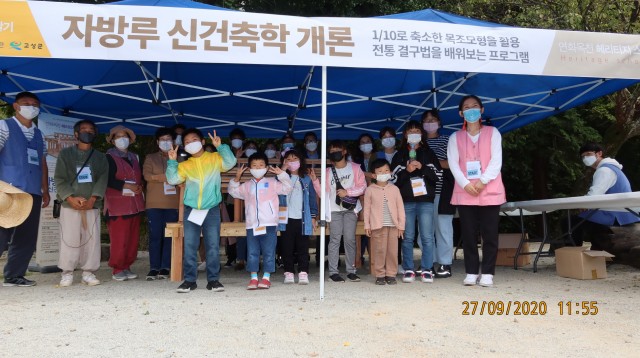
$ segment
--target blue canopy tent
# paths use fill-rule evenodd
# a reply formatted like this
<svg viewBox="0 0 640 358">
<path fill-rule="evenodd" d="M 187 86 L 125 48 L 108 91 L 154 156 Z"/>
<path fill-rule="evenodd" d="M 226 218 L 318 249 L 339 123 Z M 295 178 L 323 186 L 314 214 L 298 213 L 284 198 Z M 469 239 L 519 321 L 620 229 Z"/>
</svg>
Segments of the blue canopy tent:
<svg viewBox="0 0 640 358">
<path fill-rule="evenodd" d="M 322 91 L 320 69 L 310 66 L 292 66 L 91 60 L 0 57 L 0 98 L 10 102 L 19 91 L 28 90 L 38 93 L 47 112 L 96 120 L 103 131 L 123 121 L 139 134 L 152 134 L 156 127 L 180 123 L 205 129 L 215 128 L 224 136 L 235 126 L 241 126 L 250 137 L 279 137 L 289 130 L 299 133 L 321 130 Z M 574 107 L 633 84 L 638 80 L 450 72 L 442 71 L 329 67 L 327 86 L 327 127 L 330 138 L 354 138 L 363 132 L 375 133 L 381 128 L 388 125 L 400 129 L 407 119 L 417 119 L 425 109 L 440 108 L 446 132 L 458 128 L 460 124 L 457 107 L 460 96 L 476 93 L 486 104 L 485 116 L 504 133 Z M 392 15 L 383 18 L 441 22 L 490 27 L 503 26 L 431 10 Z M 127 0 L 113 4 L 195 8 L 229 10 L 186 0 Z"/>
</svg>

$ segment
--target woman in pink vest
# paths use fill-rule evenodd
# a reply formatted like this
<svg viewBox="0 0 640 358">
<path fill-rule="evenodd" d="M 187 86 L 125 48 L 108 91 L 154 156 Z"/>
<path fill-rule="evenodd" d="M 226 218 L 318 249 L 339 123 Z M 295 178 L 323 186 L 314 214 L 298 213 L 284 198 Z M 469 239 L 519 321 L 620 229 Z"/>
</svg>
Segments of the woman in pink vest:
<svg viewBox="0 0 640 358">
<path fill-rule="evenodd" d="M 449 140 L 447 149 L 449 165 L 456 182 L 450 204 L 458 206 L 463 244 L 466 275 L 463 284 L 469 286 L 478 284 L 485 287 L 492 287 L 498 247 L 498 230 L 500 206 L 507 201 L 501 177 L 502 153 L 500 133 L 495 127 L 481 125 L 481 118 L 484 108 L 480 99 L 472 94 L 462 98 L 459 105 L 459 114 L 464 120 L 463 128 L 452 135 Z M 482 238 L 483 257 L 481 271 L 477 246 L 478 231 Z"/>
<path fill-rule="evenodd" d="M 107 187 L 105 195 L 105 206 L 104 211 L 110 238 L 110 254 L 109 265 L 112 269 L 113 279 L 117 281 L 123 281 L 138 278 L 137 274 L 133 273 L 130 268 L 136 259 L 139 239 L 140 225 L 141 218 L 140 213 L 145 210 L 145 206 L 143 194 L 142 171 L 137 154 L 128 151 L 129 145 L 134 143 L 136 137 L 133 131 L 123 126 L 119 125 L 111 129 L 107 141 L 115 146 L 106 152 L 109 165 L 109 171 Z"/>
</svg>

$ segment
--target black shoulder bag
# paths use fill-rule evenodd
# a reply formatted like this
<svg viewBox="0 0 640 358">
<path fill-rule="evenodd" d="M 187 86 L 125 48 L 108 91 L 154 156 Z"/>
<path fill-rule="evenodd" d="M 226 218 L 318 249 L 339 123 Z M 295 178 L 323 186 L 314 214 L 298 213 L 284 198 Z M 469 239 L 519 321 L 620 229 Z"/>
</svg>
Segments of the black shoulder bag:
<svg viewBox="0 0 640 358">
<path fill-rule="evenodd" d="M 53 218 L 59 218 L 60 216 L 61 207 L 62 201 L 55 199 L 54 201 L 52 213 Z M 89 155 L 83 164 L 81 168 L 77 172 L 73 180 L 72 179 L 72 183 L 76 180 L 79 174 L 84 168 L 86 166 L 94 151 L 93 147 Z"/>
<path fill-rule="evenodd" d="M 358 199 L 357 197 L 353 197 L 347 196 L 341 198 L 336 194 L 336 204 L 347 210 L 354 210 L 356 207 Z M 341 184 L 338 178 L 337 173 L 334 167 L 331 167 L 334 179 L 336 183 L 336 192 L 340 189 L 344 189 Z"/>
</svg>

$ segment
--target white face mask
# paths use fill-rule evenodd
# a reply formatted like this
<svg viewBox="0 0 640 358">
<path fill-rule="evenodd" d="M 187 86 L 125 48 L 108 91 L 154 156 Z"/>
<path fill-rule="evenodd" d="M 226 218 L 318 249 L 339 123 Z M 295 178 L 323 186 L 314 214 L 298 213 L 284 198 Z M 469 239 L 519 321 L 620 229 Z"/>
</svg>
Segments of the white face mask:
<svg viewBox="0 0 640 358">
<path fill-rule="evenodd" d="M 161 151 L 166 152 L 167 152 L 172 149 L 172 141 L 168 140 L 162 140 L 164 141 L 159 141 L 159 147 Z"/>
<path fill-rule="evenodd" d="M 276 151 L 272 149 L 267 149 L 266 151 L 265 149 L 265 154 L 269 160 L 270 159 L 275 158 Z"/>
<path fill-rule="evenodd" d="M 391 174 L 380 174 L 376 175 L 376 181 L 379 182 L 383 183 L 388 181 L 391 177 Z"/>
<path fill-rule="evenodd" d="M 382 138 L 382 145 L 386 148 L 392 148 L 394 147 L 396 143 L 396 139 L 393 137 Z"/>
<path fill-rule="evenodd" d="M 362 144 L 360 145 L 360 149 L 362 152 L 367 154 L 372 152 L 373 148 L 373 147 L 372 143 L 365 143 L 367 144 Z"/>
<path fill-rule="evenodd" d="M 185 149 L 186 152 L 192 155 L 193 155 L 201 151 L 202 149 L 202 143 L 199 141 L 195 141 L 186 145 L 184 149 Z"/>
<path fill-rule="evenodd" d="M 411 144 L 416 144 L 420 142 L 422 138 L 422 135 L 420 134 L 408 134 L 407 138 L 407 142 Z"/>
<path fill-rule="evenodd" d="M 263 169 L 250 169 L 250 172 L 254 178 L 259 179 L 263 177 L 266 174 L 267 170 L 266 168 L 261 168 Z"/>
<path fill-rule="evenodd" d="M 241 148 L 243 143 L 242 139 L 234 139 L 231 141 L 232 147 L 237 149 Z"/>
<path fill-rule="evenodd" d="M 177 135 L 175 140 L 175 144 L 179 146 L 182 145 L 182 137 L 181 135 Z"/>
<path fill-rule="evenodd" d="M 428 133 L 435 133 L 437 132 L 439 128 L 439 124 L 436 122 L 427 122 L 423 124 L 423 129 Z"/>
<path fill-rule="evenodd" d="M 125 137 L 120 137 L 122 138 L 117 138 L 114 142 L 115 146 L 119 149 L 122 150 L 126 150 L 128 147 L 130 143 L 129 138 Z"/>
<path fill-rule="evenodd" d="M 257 152 L 257 150 L 252 148 L 245 150 L 245 153 L 248 158 L 249 157 Z"/>
<path fill-rule="evenodd" d="M 31 120 L 38 116 L 40 112 L 40 108 L 39 107 L 31 106 L 20 106 L 20 108 L 19 112 L 21 116 L 28 120 Z"/>
<path fill-rule="evenodd" d="M 317 142 L 307 142 L 305 146 L 307 150 L 312 152 L 316 150 L 317 148 Z"/>
<path fill-rule="evenodd" d="M 591 155 L 589 156 L 584 156 L 582 159 L 583 163 L 587 166 L 592 166 L 596 161 L 597 160 L 595 155 Z"/>
</svg>

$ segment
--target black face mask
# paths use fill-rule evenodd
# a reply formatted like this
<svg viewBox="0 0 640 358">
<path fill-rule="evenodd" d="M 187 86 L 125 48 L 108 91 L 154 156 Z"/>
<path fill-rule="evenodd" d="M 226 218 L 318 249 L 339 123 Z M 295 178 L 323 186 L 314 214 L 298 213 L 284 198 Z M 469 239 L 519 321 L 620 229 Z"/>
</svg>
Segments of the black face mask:
<svg viewBox="0 0 640 358">
<path fill-rule="evenodd" d="M 333 162 L 335 163 L 340 161 L 343 159 L 343 155 L 341 151 L 339 152 L 333 152 L 329 153 L 329 159 Z"/>
<path fill-rule="evenodd" d="M 88 144 L 92 143 L 95 139 L 96 135 L 94 133 L 86 132 L 80 132 L 78 135 L 78 140 L 83 143 Z"/>
</svg>

